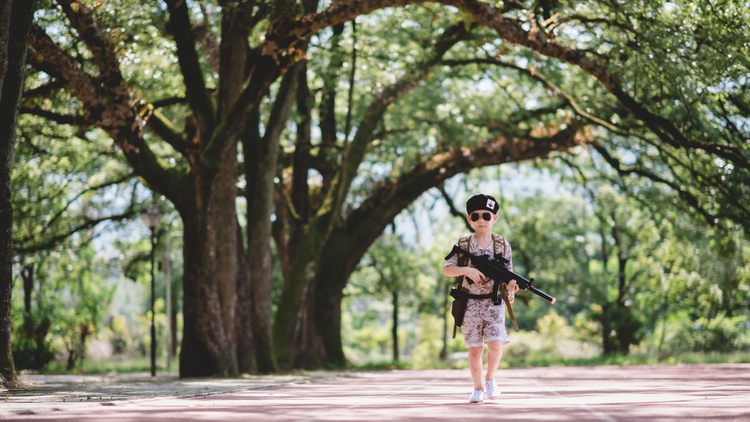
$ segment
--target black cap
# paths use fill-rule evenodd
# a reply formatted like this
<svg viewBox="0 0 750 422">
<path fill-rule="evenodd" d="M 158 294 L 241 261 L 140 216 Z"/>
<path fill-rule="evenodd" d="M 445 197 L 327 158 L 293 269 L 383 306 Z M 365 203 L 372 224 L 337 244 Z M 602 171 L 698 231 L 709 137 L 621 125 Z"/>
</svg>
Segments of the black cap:
<svg viewBox="0 0 750 422">
<path fill-rule="evenodd" d="M 466 205 L 467 214 L 470 214 L 475 211 L 480 210 L 485 210 L 490 211 L 496 215 L 499 209 L 499 205 L 494 197 L 487 195 L 481 194 L 472 196 L 467 202 Z"/>
</svg>

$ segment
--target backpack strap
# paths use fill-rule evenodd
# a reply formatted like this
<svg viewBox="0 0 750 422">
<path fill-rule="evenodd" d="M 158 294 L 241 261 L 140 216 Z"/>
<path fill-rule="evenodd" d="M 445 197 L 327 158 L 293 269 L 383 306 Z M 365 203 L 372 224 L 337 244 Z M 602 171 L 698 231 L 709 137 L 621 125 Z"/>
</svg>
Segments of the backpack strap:
<svg viewBox="0 0 750 422">
<path fill-rule="evenodd" d="M 500 254 L 504 256 L 506 251 L 506 245 L 504 237 L 501 235 L 492 233 L 493 243 L 493 253 L 496 254 Z"/>
<path fill-rule="evenodd" d="M 510 318 L 514 326 L 515 331 L 518 332 L 519 330 L 511 305 L 514 300 L 514 292 L 508 292 L 505 283 L 501 283 L 499 287 L 505 304 Z M 492 234 L 493 240 L 493 252 L 496 256 L 497 254 L 505 256 L 506 250 L 506 243 L 504 238 L 498 234 Z"/>
<path fill-rule="evenodd" d="M 458 242 L 458 246 L 463 249 L 468 251 L 470 243 L 471 236 L 467 236 L 460 238 Z M 457 266 L 462 267 L 467 266 L 469 262 L 469 257 L 463 254 L 459 254 L 457 264 Z M 457 278 L 457 287 L 460 289 L 463 283 L 465 276 L 461 276 Z"/>
</svg>

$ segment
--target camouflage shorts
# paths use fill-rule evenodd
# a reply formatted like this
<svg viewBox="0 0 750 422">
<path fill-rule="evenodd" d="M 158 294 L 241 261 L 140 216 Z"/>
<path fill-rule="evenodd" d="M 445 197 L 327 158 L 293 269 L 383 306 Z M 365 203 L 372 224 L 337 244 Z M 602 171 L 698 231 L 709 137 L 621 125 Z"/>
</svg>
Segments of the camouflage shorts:
<svg viewBox="0 0 750 422">
<path fill-rule="evenodd" d="M 500 340 L 504 345 L 510 342 L 505 325 L 505 308 L 504 304 L 494 306 L 492 300 L 484 299 L 469 299 L 461 328 L 464 338 L 466 348 L 475 347 L 483 347 L 484 343 Z"/>
</svg>

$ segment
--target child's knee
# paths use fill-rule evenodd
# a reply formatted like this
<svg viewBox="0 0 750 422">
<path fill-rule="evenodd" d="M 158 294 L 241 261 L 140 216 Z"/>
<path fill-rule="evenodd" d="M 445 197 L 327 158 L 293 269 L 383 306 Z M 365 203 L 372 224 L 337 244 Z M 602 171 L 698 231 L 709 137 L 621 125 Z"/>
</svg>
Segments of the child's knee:
<svg viewBox="0 0 750 422">
<path fill-rule="evenodd" d="M 476 358 L 477 356 L 481 357 L 483 353 L 484 348 L 482 347 L 469 347 L 468 350 L 469 358 Z"/>
<path fill-rule="evenodd" d="M 488 349 L 491 351 L 501 351 L 502 349 L 502 342 L 500 341 L 492 341 L 487 343 Z"/>
</svg>

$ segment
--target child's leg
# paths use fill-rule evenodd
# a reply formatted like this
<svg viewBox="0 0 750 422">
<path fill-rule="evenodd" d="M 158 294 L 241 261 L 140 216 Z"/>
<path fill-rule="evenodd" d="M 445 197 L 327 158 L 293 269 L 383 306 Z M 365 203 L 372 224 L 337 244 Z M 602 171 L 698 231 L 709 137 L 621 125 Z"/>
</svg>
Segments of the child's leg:
<svg viewBox="0 0 750 422">
<path fill-rule="evenodd" d="M 484 390 L 484 384 L 482 378 L 482 359 L 484 348 L 483 346 L 479 347 L 468 347 L 468 363 L 475 390 Z"/>
<path fill-rule="evenodd" d="M 502 356 L 502 341 L 491 341 L 487 343 L 488 348 L 487 369 L 485 379 L 487 381 L 494 380 L 495 372 L 501 360 Z M 481 354 L 480 356 L 480 366 L 481 364 Z M 481 375 L 481 369 L 480 371 L 480 377 Z"/>
</svg>

